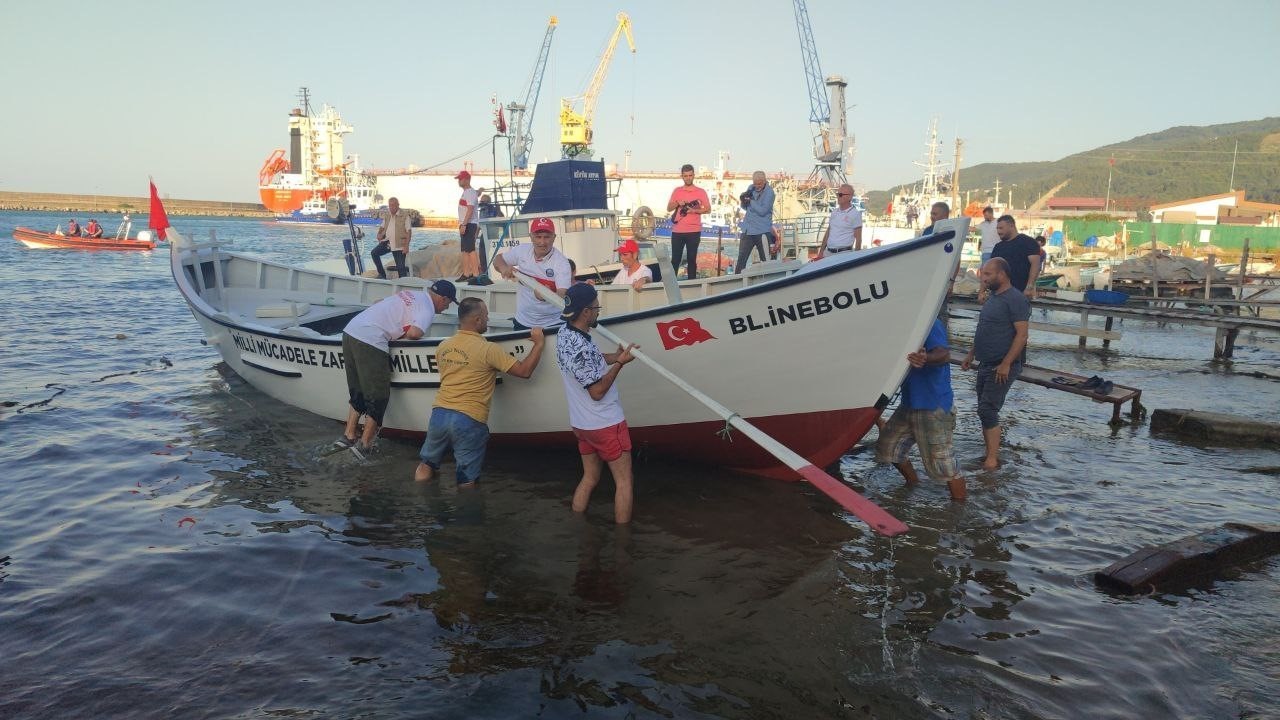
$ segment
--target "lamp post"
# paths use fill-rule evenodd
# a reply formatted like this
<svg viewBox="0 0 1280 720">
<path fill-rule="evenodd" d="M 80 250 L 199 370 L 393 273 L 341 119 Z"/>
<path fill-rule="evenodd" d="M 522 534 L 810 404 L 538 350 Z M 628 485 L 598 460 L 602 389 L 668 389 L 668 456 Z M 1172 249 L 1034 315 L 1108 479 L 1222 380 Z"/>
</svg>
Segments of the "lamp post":
<svg viewBox="0 0 1280 720">
<path fill-rule="evenodd" d="M 1111 189 L 1113 169 L 1115 162 L 1115 157 L 1110 157 L 1109 162 L 1108 181 L 1107 186 L 1106 197 L 1103 211 L 1109 213 L 1109 208 Z"/>
</svg>

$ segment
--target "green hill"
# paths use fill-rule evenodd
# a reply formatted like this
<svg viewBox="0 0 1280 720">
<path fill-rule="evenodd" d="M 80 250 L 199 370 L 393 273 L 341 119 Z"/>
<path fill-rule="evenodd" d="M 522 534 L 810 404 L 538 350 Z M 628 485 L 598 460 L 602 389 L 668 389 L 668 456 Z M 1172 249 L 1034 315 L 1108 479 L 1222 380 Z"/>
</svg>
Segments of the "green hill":
<svg viewBox="0 0 1280 720">
<path fill-rule="evenodd" d="M 1025 208 L 1060 183 L 1068 181 L 1056 196 L 1102 197 L 1106 195 L 1109 159 L 1115 157 L 1111 186 L 1112 208 L 1138 210 L 1156 204 L 1229 191 L 1234 151 L 1238 140 L 1233 188 L 1247 191 L 1247 199 L 1280 204 L 1280 116 L 1253 121 L 1198 127 L 1182 126 L 1085 151 L 1052 162 L 986 163 L 960 169 L 961 196 L 970 189 L 970 199 L 980 202 L 990 198 L 997 177 L 1003 189 L 1014 183 L 1014 207 Z M 906 186 L 867 193 L 867 207 L 874 210 L 884 208 L 893 193 Z"/>
</svg>

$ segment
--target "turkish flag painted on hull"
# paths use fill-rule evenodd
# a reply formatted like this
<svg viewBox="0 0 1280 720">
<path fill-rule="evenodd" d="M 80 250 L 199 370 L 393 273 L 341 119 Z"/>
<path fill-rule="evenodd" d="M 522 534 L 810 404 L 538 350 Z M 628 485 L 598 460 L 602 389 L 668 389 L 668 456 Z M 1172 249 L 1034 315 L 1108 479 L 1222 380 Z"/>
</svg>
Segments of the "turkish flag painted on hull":
<svg viewBox="0 0 1280 720">
<path fill-rule="evenodd" d="M 657 322 L 656 326 L 665 350 L 670 350 L 680 346 L 691 345 L 709 340 L 716 339 L 693 318 L 685 318 L 667 322 Z"/>
</svg>

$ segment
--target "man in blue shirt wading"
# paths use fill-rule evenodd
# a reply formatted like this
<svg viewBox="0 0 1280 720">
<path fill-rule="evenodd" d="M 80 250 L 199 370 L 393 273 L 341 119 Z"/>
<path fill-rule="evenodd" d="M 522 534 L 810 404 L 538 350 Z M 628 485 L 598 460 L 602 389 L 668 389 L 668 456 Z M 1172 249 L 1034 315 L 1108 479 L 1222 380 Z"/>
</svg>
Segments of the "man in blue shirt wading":
<svg viewBox="0 0 1280 720">
<path fill-rule="evenodd" d="M 909 485 L 918 482 L 918 477 L 908 457 L 911 446 L 918 445 L 926 473 L 933 479 L 947 483 L 952 501 L 963 501 L 966 497 L 965 479 L 959 472 L 953 447 L 953 437 L 956 417 L 950 374 L 950 352 L 945 327 L 936 319 L 922 348 L 906 356 L 911 367 L 902 385 L 900 404 L 881 431 L 876 448 L 876 462 L 892 463 L 901 473 Z"/>
</svg>

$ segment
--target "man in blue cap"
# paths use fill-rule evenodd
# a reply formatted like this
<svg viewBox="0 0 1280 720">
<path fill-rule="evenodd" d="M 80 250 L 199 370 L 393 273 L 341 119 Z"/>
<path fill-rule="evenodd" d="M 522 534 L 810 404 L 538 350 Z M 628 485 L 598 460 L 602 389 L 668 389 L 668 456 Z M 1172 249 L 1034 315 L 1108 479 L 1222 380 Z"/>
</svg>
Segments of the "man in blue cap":
<svg viewBox="0 0 1280 720">
<path fill-rule="evenodd" d="M 389 399 L 391 370 L 389 352 L 389 341 L 401 339 L 414 340 L 422 338 L 430 328 L 436 314 L 457 301 L 456 287 L 449 281 L 437 280 L 426 290 L 402 290 L 379 301 L 352 318 L 344 329 L 342 344 L 350 406 L 344 433 L 334 444 L 341 447 L 354 447 L 358 452 L 370 450 L 382 424 Z M 368 417 L 362 436 L 357 440 L 357 426 L 361 414 Z"/>
<path fill-rule="evenodd" d="M 577 439 L 583 466 L 583 475 L 574 493 L 572 507 L 576 513 L 585 513 L 591 494 L 600 480 L 604 464 L 608 465 L 615 482 L 614 514 L 617 524 L 629 523 L 632 513 L 633 481 L 629 430 L 620 403 L 616 380 L 623 366 L 635 358 L 630 354 L 635 345 L 621 346 L 613 353 L 603 353 L 591 338 L 589 330 L 598 324 L 600 307 L 595 286 L 583 283 L 570 286 L 567 290 L 562 318 L 567 322 L 557 336 L 557 357 L 565 387 L 571 426 Z"/>
</svg>

